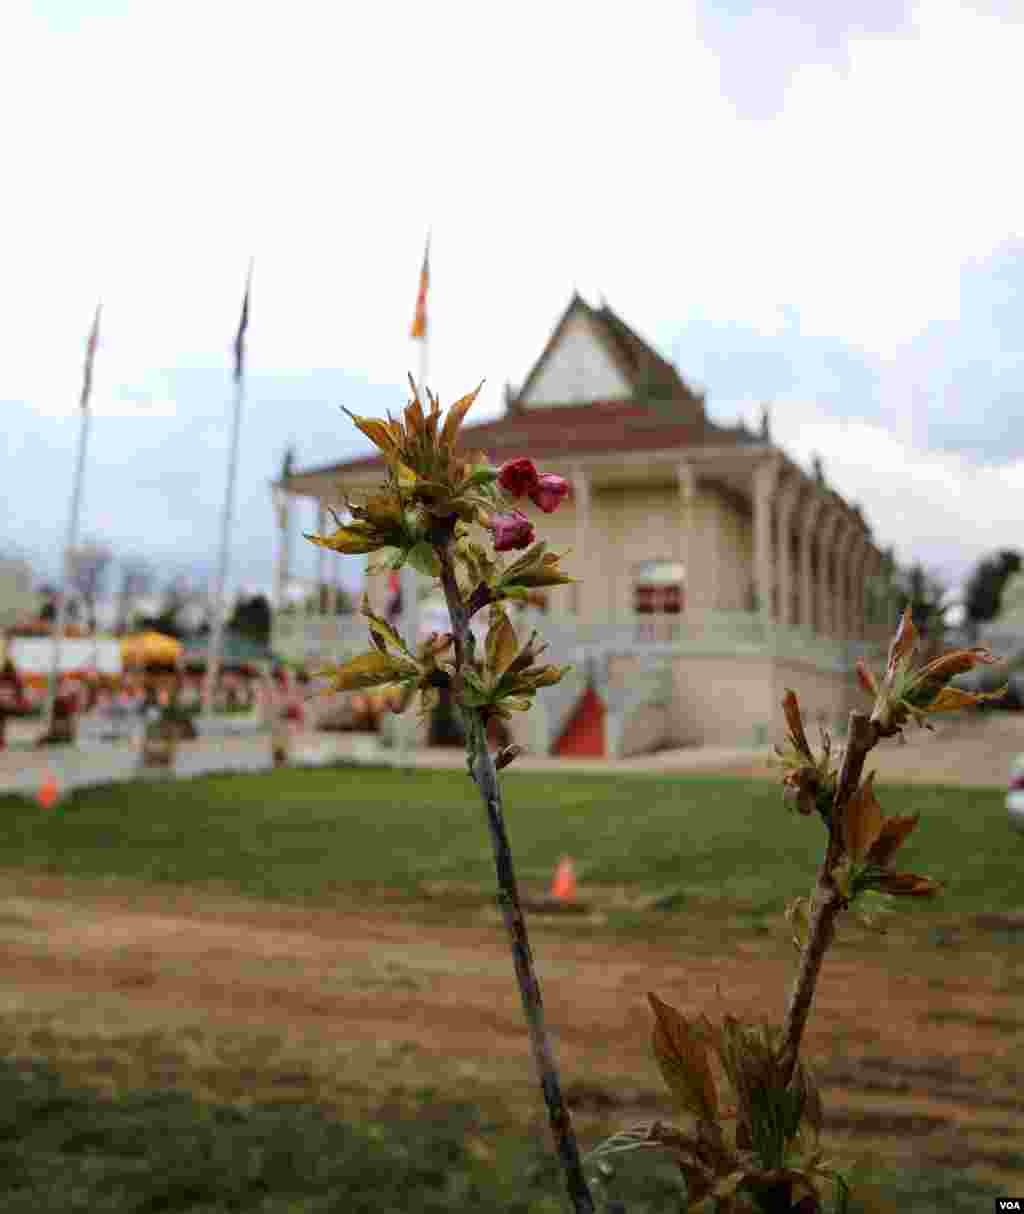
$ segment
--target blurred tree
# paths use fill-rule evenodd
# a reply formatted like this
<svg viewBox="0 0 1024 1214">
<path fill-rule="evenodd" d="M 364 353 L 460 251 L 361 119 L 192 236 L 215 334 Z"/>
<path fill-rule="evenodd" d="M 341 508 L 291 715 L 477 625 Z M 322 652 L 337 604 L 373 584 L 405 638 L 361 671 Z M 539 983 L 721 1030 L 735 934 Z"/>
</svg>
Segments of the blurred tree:
<svg viewBox="0 0 1024 1214">
<path fill-rule="evenodd" d="M 976 644 L 980 625 L 995 618 L 999 611 L 1003 592 L 1007 580 L 1022 569 L 1022 555 L 1014 550 L 1004 549 L 994 556 L 984 559 L 979 563 L 967 584 L 965 596 L 966 622 L 970 632 L 971 644 Z"/>
<path fill-rule="evenodd" d="M 109 567 L 113 559 L 113 553 L 110 547 L 96 541 L 89 541 L 69 551 L 68 556 L 68 584 L 81 596 L 86 608 L 88 628 L 95 633 L 96 626 L 96 597 L 102 587 Z"/>
<path fill-rule="evenodd" d="M 263 645 L 269 645 L 271 632 L 271 610 L 269 601 L 263 594 L 249 597 L 243 597 L 238 600 L 234 611 L 228 622 L 228 628 Z"/>
<path fill-rule="evenodd" d="M 39 612 L 39 618 L 51 622 L 55 621 L 57 614 L 58 593 L 57 588 L 45 582 L 38 590 L 44 600 Z"/>
<path fill-rule="evenodd" d="M 945 634 L 945 611 L 943 601 L 948 589 L 941 581 L 925 572 L 919 563 L 907 568 L 897 568 L 893 578 L 895 604 L 899 616 L 909 605 L 913 622 L 921 637 L 920 656 L 922 660 L 928 660 L 942 648 Z"/>
</svg>

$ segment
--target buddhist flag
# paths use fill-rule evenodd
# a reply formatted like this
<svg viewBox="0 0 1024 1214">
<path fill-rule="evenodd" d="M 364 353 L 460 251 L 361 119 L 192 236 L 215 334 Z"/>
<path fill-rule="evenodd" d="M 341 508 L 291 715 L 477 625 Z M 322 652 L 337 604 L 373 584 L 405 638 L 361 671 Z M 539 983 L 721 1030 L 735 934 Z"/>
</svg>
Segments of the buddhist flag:
<svg viewBox="0 0 1024 1214">
<path fill-rule="evenodd" d="M 426 340 L 427 335 L 427 295 L 429 284 L 429 256 L 430 238 L 428 234 L 420 279 L 415 315 L 410 334 L 410 338 Z"/>
<path fill-rule="evenodd" d="M 95 314 L 93 325 L 87 341 L 80 406 L 83 412 L 87 410 L 91 393 L 94 360 L 98 342 L 100 317 L 102 305 L 98 303 Z"/>
<path fill-rule="evenodd" d="M 234 370 L 234 379 L 236 383 L 241 381 L 244 369 L 245 347 L 245 336 L 249 319 L 249 308 L 252 271 L 251 261 L 247 277 L 239 326 L 234 344 L 235 365 Z"/>
</svg>

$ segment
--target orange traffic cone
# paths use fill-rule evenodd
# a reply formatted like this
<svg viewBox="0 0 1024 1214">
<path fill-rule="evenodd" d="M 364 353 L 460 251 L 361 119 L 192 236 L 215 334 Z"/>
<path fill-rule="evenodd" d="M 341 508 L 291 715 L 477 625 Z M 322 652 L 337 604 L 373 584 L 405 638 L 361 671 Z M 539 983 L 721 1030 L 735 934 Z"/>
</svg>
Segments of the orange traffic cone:
<svg viewBox="0 0 1024 1214">
<path fill-rule="evenodd" d="M 37 793 L 36 799 L 43 809 L 50 809 L 58 801 L 59 791 L 57 780 L 51 770 L 47 769 L 42 783 Z"/>
<path fill-rule="evenodd" d="M 576 880 L 573 863 L 570 857 L 566 856 L 562 858 L 557 867 L 554 877 L 551 890 L 551 897 L 561 901 L 571 901 L 575 899 L 576 893 Z"/>
</svg>

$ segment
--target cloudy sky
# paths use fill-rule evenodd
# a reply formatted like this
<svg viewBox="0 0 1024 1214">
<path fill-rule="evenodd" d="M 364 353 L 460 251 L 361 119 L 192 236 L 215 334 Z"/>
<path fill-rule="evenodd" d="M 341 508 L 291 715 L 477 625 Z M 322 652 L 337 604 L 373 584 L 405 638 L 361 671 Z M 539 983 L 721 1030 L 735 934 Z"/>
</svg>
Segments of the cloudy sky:
<svg viewBox="0 0 1024 1214">
<path fill-rule="evenodd" d="M 863 508 L 879 543 L 957 583 L 986 552 L 1024 544 L 1024 169 L 1018 119 L 1024 107 L 1024 10 L 1017 3 L 871 0 L 598 4 L 378 4 L 353 7 L 325 1 L 4 0 L 5 236 L 0 288 L 3 548 L 29 556 L 40 575 L 55 573 L 69 508 L 83 342 L 97 298 L 104 302 L 81 532 L 110 542 L 118 554 L 147 554 L 163 574 L 214 567 L 230 430 L 230 350 L 248 257 L 256 258 L 231 583 L 269 590 L 276 539 L 267 484 L 293 439 L 301 468 L 366 450 L 337 406 L 371 414 L 403 405 L 406 370 L 417 370 L 417 348 L 407 338 L 426 230 L 433 230 L 430 382 L 447 402 L 487 377 L 476 420 L 498 415 L 504 381 L 521 383 L 575 287 L 595 304 L 603 297 L 707 393 L 712 420 L 756 424 L 762 400 L 772 402 L 774 438 L 804 466 L 820 451 L 829 483 Z M 316 551 L 297 539 L 299 573 L 312 574 Z"/>
</svg>

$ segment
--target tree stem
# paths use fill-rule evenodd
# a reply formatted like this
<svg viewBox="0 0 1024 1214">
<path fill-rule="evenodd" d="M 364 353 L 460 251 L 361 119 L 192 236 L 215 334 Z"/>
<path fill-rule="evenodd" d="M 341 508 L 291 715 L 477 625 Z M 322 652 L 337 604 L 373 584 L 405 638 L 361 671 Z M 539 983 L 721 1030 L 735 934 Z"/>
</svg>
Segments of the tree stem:
<svg viewBox="0 0 1024 1214">
<path fill-rule="evenodd" d="M 794 1071 L 824 957 L 834 938 L 836 920 L 845 903 L 832 875 L 843 854 L 842 822 L 846 805 L 858 787 L 866 757 L 878 738 L 877 729 L 866 714 L 853 712 L 850 717 L 848 738 L 835 792 L 829 827 L 829 840 L 812 896 L 808 937 L 800 958 L 800 966 L 787 1004 L 780 1057 L 783 1081 L 788 1085 Z"/>
<path fill-rule="evenodd" d="M 564 1102 L 553 1048 L 545 1026 L 542 999 L 518 892 L 511 849 L 504 823 L 501 794 L 493 758 L 488 749 L 485 726 L 479 709 L 461 710 L 466 724 L 467 762 L 485 804 L 497 875 L 498 899 L 512 949 L 514 965 L 534 1058 L 559 1159 L 565 1175 L 568 1192 L 576 1214 L 594 1214 L 595 1206 L 585 1179 L 569 1111 Z M 454 640 L 456 673 L 452 690 L 457 703 L 461 693 L 465 666 L 473 660 L 474 639 L 469 627 L 469 614 L 457 583 L 449 538 L 436 546 L 441 563 L 441 578 L 450 616 Z"/>
</svg>

